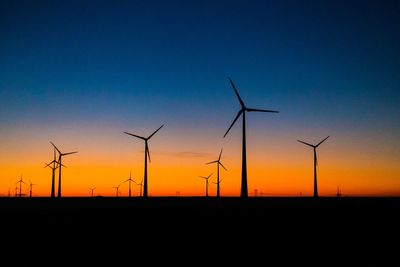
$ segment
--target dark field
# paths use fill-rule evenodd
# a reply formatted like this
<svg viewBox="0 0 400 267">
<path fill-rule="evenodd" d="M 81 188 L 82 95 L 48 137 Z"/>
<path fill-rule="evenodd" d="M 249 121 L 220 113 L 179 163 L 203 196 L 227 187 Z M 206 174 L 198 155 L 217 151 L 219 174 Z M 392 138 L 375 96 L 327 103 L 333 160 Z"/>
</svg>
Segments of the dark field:
<svg viewBox="0 0 400 267">
<path fill-rule="evenodd" d="M 260 197 L 243 200 L 239 198 L 170 197 L 128 198 L 99 197 L 71 198 L 66 197 L 61 199 L 39 198 L 0 198 L 0 210 L 4 242 L 18 244 L 33 244 L 33 248 L 55 249 L 57 245 L 71 243 L 71 249 L 78 253 L 90 249 L 97 251 L 129 250 L 133 255 L 145 250 L 160 253 L 167 253 L 175 258 L 170 251 L 181 252 L 185 255 L 196 255 L 204 253 L 214 253 L 218 255 L 224 251 L 229 251 L 230 261 L 232 256 L 242 257 L 250 251 L 257 262 L 263 258 L 276 257 L 276 253 L 287 251 L 309 257 L 314 249 L 321 250 L 331 256 L 342 258 L 344 253 L 354 259 L 355 256 L 372 257 L 381 249 L 388 253 L 381 261 L 398 254 L 398 249 L 400 225 L 400 198 L 326 198 L 322 197 L 317 200 L 305 197 L 282 198 Z M 43 247 L 37 246 L 37 241 L 46 242 Z M 288 260 L 293 259 L 284 257 L 280 260 Z M 152 257 L 148 260 L 158 260 Z"/>
</svg>

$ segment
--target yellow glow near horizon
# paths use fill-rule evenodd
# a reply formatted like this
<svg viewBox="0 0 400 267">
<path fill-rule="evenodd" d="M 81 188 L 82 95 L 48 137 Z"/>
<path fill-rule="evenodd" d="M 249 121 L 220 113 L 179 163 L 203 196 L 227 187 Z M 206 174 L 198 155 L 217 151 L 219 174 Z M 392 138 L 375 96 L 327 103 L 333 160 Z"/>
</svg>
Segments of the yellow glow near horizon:
<svg viewBox="0 0 400 267">
<path fill-rule="evenodd" d="M 241 149 L 240 136 L 234 136 L 228 139 L 218 139 L 212 134 L 201 135 L 191 134 L 189 138 L 183 139 L 181 135 L 169 135 L 166 130 L 149 142 L 152 162 L 148 164 L 148 191 L 150 196 L 205 196 L 205 181 L 198 176 L 214 173 L 210 180 L 209 195 L 216 196 L 216 165 L 206 165 L 205 163 L 217 159 L 221 147 L 224 147 L 222 161 L 229 171 L 221 170 L 221 196 L 239 196 L 241 180 Z M 51 140 L 64 152 L 79 150 L 77 154 L 64 157 L 63 162 L 67 167 L 63 169 L 62 180 L 62 196 L 90 196 L 91 192 L 89 187 L 96 187 L 94 195 L 115 196 L 116 191 L 113 187 L 121 184 L 120 188 L 121 196 L 128 196 L 128 183 L 121 183 L 129 177 L 130 170 L 134 179 L 139 182 L 143 179 L 144 142 L 121 133 L 107 132 L 96 137 L 88 128 L 87 135 L 60 132 L 58 140 Z M 400 195 L 400 170 L 397 152 L 371 145 L 367 146 L 345 139 L 332 138 L 318 149 L 319 164 L 318 169 L 318 187 L 320 196 L 333 196 L 339 186 L 343 195 Z M 297 143 L 294 138 L 272 136 L 267 141 L 257 136 L 248 140 L 247 154 L 248 166 L 248 191 L 250 196 L 255 194 L 267 196 L 311 196 L 313 187 L 313 165 L 312 150 L 305 146 Z M 35 185 L 33 189 L 33 196 L 50 196 L 51 170 L 44 167 L 45 162 L 51 161 L 53 152 L 47 136 L 42 136 L 34 132 L 11 136 L 5 141 L 1 141 L 0 164 L 0 192 L 1 196 L 14 195 L 18 180 L 21 174 L 27 184 L 23 186 L 23 193 L 28 194 L 28 185 L 31 180 Z M 132 196 L 138 196 L 140 189 L 137 185 L 132 185 Z M 59 177 L 56 171 L 56 182 Z"/>
</svg>

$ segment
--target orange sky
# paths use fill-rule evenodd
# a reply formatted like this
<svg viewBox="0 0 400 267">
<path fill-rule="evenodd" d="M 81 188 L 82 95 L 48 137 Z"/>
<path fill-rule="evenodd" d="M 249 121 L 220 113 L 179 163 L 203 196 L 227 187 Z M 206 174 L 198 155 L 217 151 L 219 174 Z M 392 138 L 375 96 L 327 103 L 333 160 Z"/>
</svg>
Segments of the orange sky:
<svg viewBox="0 0 400 267">
<path fill-rule="evenodd" d="M 0 162 L 0 195 L 15 194 L 16 182 L 22 173 L 24 181 L 28 184 L 30 180 L 34 183 L 33 196 L 46 196 L 50 195 L 51 177 L 51 169 L 43 168 L 44 163 L 52 160 L 52 148 L 49 141 L 53 141 L 64 152 L 79 150 L 80 153 L 64 157 L 63 163 L 68 167 L 63 169 L 62 184 L 63 196 L 90 196 L 90 187 L 96 187 L 94 195 L 115 196 L 115 187 L 128 178 L 130 170 L 134 179 L 139 182 L 143 176 L 143 141 L 125 135 L 121 132 L 128 129 L 115 130 L 96 129 L 89 127 L 79 132 L 65 129 L 48 130 L 54 138 L 41 134 L 40 129 L 22 129 L 5 136 L 1 143 Z M 216 165 L 208 165 L 204 163 L 217 159 L 220 148 L 224 148 L 222 160 L 228 171 L 221 169 L 221 196 L 239 196 L 241 171 L 241 146 L 240 131 L 235 128 L 229 138 L 221 138 L 212 129 L 205 135 L 187 130 L 184 137 L 178 130 L 164 128 L 149 141 L 152 160 L 148 167 L 148 177 L 149 195 L 156 196 L 167 195 L 196 196 L 205 194 L 205 181 L 197 176 L 214 173 L 210 182 L 209 195 L 214 196 L 216 192 Z M 333 134 L 329 139 L 318 148 L 318 157 L 319 161 L 318 178 L 319 194 L 328 196 L 336 194 L 337 186 L 341 189 L 343 195 L 400 195 L 400 172 L 398 151 L 389 146 L 371 142 L 374 138 L 362 140 Z M 262 195 L 282 196 L 311 195 L 313 187 L 313 163 L 312 150 L 296 141 L 295 136 L 271 133 L 267 138 L 264 134 L 249 133 L 247 152 L 248 158 L 248 179 L 249 195 L 254 195 L 255 190 Z M 128 182 L 120 186 L 121 196 L 128 196 Z M 319 134 L 314 138 L 302 138 L 315 143 L 325 135 Z M 132 186 L 132 196 L 139 196 L 139 186 Z M 137 129 L 136 133 L 146 135 L 147 129 Z M 23 193 L 28 194 L 28 186 L 23 184 Z"/>
</svg>

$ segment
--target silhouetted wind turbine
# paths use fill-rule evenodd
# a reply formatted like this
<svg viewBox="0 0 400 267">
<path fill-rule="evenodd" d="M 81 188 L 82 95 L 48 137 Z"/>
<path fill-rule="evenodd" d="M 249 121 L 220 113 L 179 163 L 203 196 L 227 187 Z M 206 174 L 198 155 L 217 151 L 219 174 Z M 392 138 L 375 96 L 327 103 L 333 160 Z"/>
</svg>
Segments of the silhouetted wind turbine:
<svg viewBox="0 0 400 267">
<path fill-rule="evenodd" d="M 48 167 L 52 169 L 52 174 L 51 191 L 51 197 L 54 198 L 55 196 L 55 171 L 58 167 L 58 161 L 56 159 L 56 150 L 53 146 L 54 154 L 53 161 L 49 162 L 51 163 L 46 164 L 44 168 Z M 65 167 L 64 164 L 63 166 Z"/>
<path fill-rule="evenodd" d="M 91 188 L 89 186 L 89 188 L 91 191 L 91 197 L 95 196 L 94 195 L 94 191 L 96 188 L 97 187 Z"/>
<path fill-rule="evenodd" d="M 144 159 L 145 157 L 144 174 L 144 192 L 143 197 L 147 197 L 148 195 L 148 190 L 147 171 L 147 156 L 149 160 L 150 163 L 151 161 L 150 154 L 149 150 L 148 141 L 153 135 L 161 129 L 164 125 L 162 125 L 149 136 L 147 138 L 133 134 L 128 132 L 124 132 L 124 133 L 135 137 L 141 139 L 145 141 L 145 149 L 144 154 L 145 152 Z"/>
<path fill-rule="evenodd" d="M 246 107 L 237 90 L 231 78 L 229 78 L 229 80 L 231 84 L 240 103 L 241 107 L 237 115 L 228 129 L 224 135 L 224 137 L 226 136 L 241 114 L 242 116 L 242 168 L 241 191 L 241 197 L 248 197 L 247 174 L 246 150 L 246 122 L 245 118 L 246 112 L 269 112 L 278 113 L 278 111 L 270 110 L 259 109 L 249 108 Z"/>
<path fill-rule="evenodd" d="M 209 179 L 212 175 L 214 173 L 212 173 L 207 176 L 198 176 L 201 178 L 205 179 L 206 183 L 206 197 L 208 197 L 208 191 L 209 183 Z"/>
<path fill-rule="evenodd" d="M 61 177 L 62 163 L 62 156 L 70 155 L 71 154 L 78 153 L 77 151 L 71 152 L 63 153 L 51 142 L 50 142 L 53 146 L 58 152 L 59 153 L 58 162 L 59 171 L 58 188 L 58 193 L 57 197 L 61 197 Z"/>
<path fill-rule="evenodd" d="M 29 197 L 32 197 L 32 187 L 37 184 L 33 184 L 31 180 L 30 182 L 29 187 Z"/>
<path fill-rule="evenodd" d="M 135 182 L 131 177 L 131 171 L 130 174 L 129 179 L 126 180 L 122 183 L 129 182 L 129 193 L 128 194 L 130 198 L 131 196 L 131 182 Z"/>
<path fill-rule="evenodd" d="M 116 189 L 116 194 L 117 198 L 119 195 L 119 188 L 121 184 L 120 184 L 117 186 L 112 187 Z"/>
<path fill-rule="evenodd" d="M 16 182 L 19 183 L 19 197 L 23 196 L 22 195 L 22 183 L 26 184 L 23 180 L 22 175 L 21 173 L 20 180 Z"/>
<path fill-rule="evenodd" d="M 316 145 L 313 145 L 300 140 L 296 140 L 299 142 L 309 146 L 313 148 L 314 156 L 314 194 L 314 198 L 318 198 L 317 178 L 317 168 L 318 162 L 317 157 L 316 148 L 324 142 L 329 136 L 326 137 L 326 138 L 321 141 Z"/>
<path fill-rule="evenodd" d="M 141 183 L 138 183 L 134 181 L 139 187 L 140 185 L 140 196 L 142 196 L 143 182 L 143 177 Z"/>
<path fill-rule="evenodd" d="M 219 170 L 219 166 L 222 166 L 227 172 L 227 170 L 223 164 L 221 162 L 222 148 L 219 155 L 219 156 L 217 160 L 206 163 L 206 164 L 210 164 L 215 163 L 217 164 L 217 197 L 221 196 L 220 195 L 220 190 L 219 183 L 220 177 L 219 172 L 220 174 Z"/>
<path fill-rule="evenodd" d="M 17 183 L 19 182 L 16 182 L 15 191 L 15 197 L 19 196 L 18 195 L 18 188 Z"/>
</svg>

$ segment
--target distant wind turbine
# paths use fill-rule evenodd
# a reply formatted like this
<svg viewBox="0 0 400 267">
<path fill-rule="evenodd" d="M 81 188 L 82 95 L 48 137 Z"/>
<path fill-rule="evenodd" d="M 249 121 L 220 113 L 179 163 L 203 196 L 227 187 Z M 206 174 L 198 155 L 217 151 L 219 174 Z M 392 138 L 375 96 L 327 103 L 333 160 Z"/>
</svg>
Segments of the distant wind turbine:
<svg viewBox="0 0 400 267">
<path fill-rule="evenodd" d="M 209 183 L 209 179 L 212 175 L 214 173 L 212 173 L 207 176 L 198 176 L 201 178 L 205 179 L 206 183 L 206 197 L 208 197 L 208 191 Z"/>
<path fill-rule="evenodd" d="M 219 156 L 217 160 L 206 163 L 206 164 L 210 164 L 215 163 L 217 164 L 217 197 L 220 197 L 220 188 L 219 184 L 220 180 L 220 177 L 219 172 L 220 174 L 219 167 L 222 166 L 227 172 L 227 170 L 223 164 L 221 162 L 222 148 L 219 155 Z"/>
<path fill-rule="evenodd" d="M 38 185 L 37 184 L 33 184 L 31 180 L 30 182 L 29 187 L 29 197 L 32 197 L 32 188 L 34 185 Z"/>
<path fill-rule="evenodd" d="M 116 196 L 118 197 L 120 195 L 119 190 L 119 188 L 121 184 L 120 184 L 117 186 L 112 187 L 116 189 Z"/>
<path fill-rule="evenodd" d="M 129 179 L 126 180 L 122 183 L 129 182 L 129 193 L 128 194 L 130 198 L 131 196 L 131 182 L 136 182 L 132 179 L 131 175 L 131 171 L 130 174 Z"/>
<path fill-rule="evenodd" d="M 142 196 L 143 182 L 143 177 L 140 183 L 138 183 L 134 181 L 139 187 L 140 185 L 140 196 Z"/>
<path fill-rule="evenodd" d="M 21 173 L 20 180 L 17 181 L 18 184 L 19 182 L 19 197 L 23 196 L 22 195 L 22 183 L 26 184 L 23 180 L 22 175 Z"/>
<path fill-rule="evenodd" d="M 58 152 L 59 153 L 58 162 L 59 171 L 58 188 L 58 193 L 57 197 L 61 198 L 61 177 L 62 163 L 62 156 L 70 155 L 71 154 L 78 153 L 77 151 L 71 152 L 63 153 L 56 147 L 54 143 L 50 142 L 53 146 Z"/>
<path fill-rule="evenodd" d="M 242 167 L 241 190 L 241 195 L 239 195 L 243 198 L 248 198 L 247 173 L 246 150 L 246 122 L 245 118 L 246 112 L 269 112 L 278 113 L 278 111 L 270 110 L 258 109 L 250 108 L 246 107 L 237 90 L 231 78 L 229 78 L 229 80 L 241 105 L 241 108 L 230 126 L 224 135 L 224 137 L 226 136 L 241 114 L 242 116 Z"/>
<path fill-rule="evenodd" d="M 317 168 L 318 162 L 317 157 L 316 148 L 324 142 L 329 136 L 326 137 L 326 138 L 321 141 L 316 145 L 313 145 L 303 141 L 299 140 L 297 140 L 297 141 L 313 148 L 314 156 L 314 194 L 314 198 L 318 198 L 318 194 L 317 179 Z"/>
<path fill-rule="evenodd" d="M 148 190 L 147 171 L 147 157 L 149 160 L 149 162 L 151 162 L 150 153 L 149 151 L 148 140 L 164 126 L 165 125 L 161 125 L 158 129 L 154 131 L 151 135 L 146 138 L 146 137 L 139 136 L 128 132 L 124 132 L 124 133 L 135 137 L 141 139 L 145 141 L 145 145 L 144 158 L 145 159 L 144 166 L 144 192 L 143 197 L 148 197 Z"/>
<path fill-rule="evenodd" d="M 94 195 L 94 191 L 96 188 L 97 187 L 91 188 L 89 186 L 89 188 L 91 191 L 91 197 L 95 196 Z"/>
</svg>

